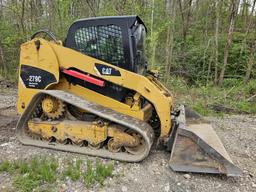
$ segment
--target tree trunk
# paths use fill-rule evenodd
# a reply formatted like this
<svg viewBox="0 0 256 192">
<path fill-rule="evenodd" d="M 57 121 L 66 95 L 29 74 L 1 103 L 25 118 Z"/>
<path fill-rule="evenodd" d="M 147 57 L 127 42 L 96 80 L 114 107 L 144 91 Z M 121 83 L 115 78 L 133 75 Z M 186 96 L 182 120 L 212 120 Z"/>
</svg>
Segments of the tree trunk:
<svg viewBox="0 0 256 192">
<path fill-rule="evenodd" d="M 188 31 L 190 19 L 191 13 L 192 0 L 184 1 L 184 6 L 182 6 L 182 0 L 179 0 L 179 6 L 181 14 L 182 24 L 182 35 L 184 46 L 186 43 L 187 31 Z M 186 4 L 188 5 L 185 5 Z"/>
<path fill-rule="evenodd" d="M 255 63 L 255 57 L 256 45 L 255 47 L 256 40 L 253 45 L 253 46 L 250 51 L 250 55 L 247 65 L 246 73 L 244 79 L 244 81 L 245 83 L 249 81 L 252 71 L 254 63 Z"/>
<path fill-rule="evenodd" d="M 36 13 L 35 15 L 36 10 L 36 6 L 34 5 L 34 1 L 33 0 L 29 2 L 30 6 L 30 20 L 28 30 L 31 31 L 32 29 L 33 24 L 34 24 L 38 23 L 36 21 Z"/>
<path fill-rule="evenodd" d="M 95 2 L 91 3 L 90 0 L 86 0 L 86 2 L 90 9 L 93 16 L 96 17 L 97 15 L 97 14 L 94 8 L 93 3 Z"/>
<path fill-rule="evenodd" d="M 256 0 L 254 0 L 253 3 L 249 18 L 249 21 L 247 26 L 246 29 L 243 41 L 242 42 L 240 53 L 240 57 L 241 57 L 243 52 L 246 45 L 248 34 L 250 31 L 251 27 L 253 23 L 253 18 L 254 18 L 253 14 L 255 9 Z"/>
<path fill-rule="evenodd" d="M 4 74 L 7 72 L 7 68 L 4 61 L 4 55 L 2 45 L 0 42 L 0 66 L 2 66 Z"/>
<path fill-rule="evenodd" d="M 184 39 L 186 40 L 187 35 L 190 23 L 191 12 L 192 4 L 192 0 L 188 0 L 188 4 L 186 10 L 187 8 L 187 15 L 186 20 L 185 29 L 184 33 L 185 37 Z"/>
<path fill-rule="evenodd" d="M 192 0 L 190 0 L 184 1 L 184 5 L 182 7 L 182 0 L 179 0 L 179 6 L 181 15 L 182 25 L 182 33 L 183 43 L 186 44 L 188 28 L 189 28 L 189 24 L 191 12 Z"/>
<path fill-rule="evenodd" d="M 219 78 L 218 85 L 222 85 L 224 78 L 226 68 L 228 60 L 230 45 L 231 47 L 233 32 L 234 30 L 235 18 L 237 14 L 238 9 L 240 0 L 232 0 L 230 18 L 229 28 L 228 32 L 227 39 L 224 50 L 224 57 L 223 66 L 222 66 Z"/>
<path fill-rule="evenodd" d="M 125 8 L 127 1 L 125 0 L 119 0 L 115 2 L 115 8 L 117 15 L 124 15 L 125 13 Z"/>
<path fill-rule="evenodd" d="M 212 40 L 211 37 L 208 41 L 207 46 L 204 51 L 204 55 L 203 56 L 204 60 L 203 61 L 203 65 L 202 69 L 203 75 L 205 72 L 206 58 L 207 49 L 208 50 Z M 211 64 L 212 62 L 211 60 L 213 59 L 211 59 L 207 62 L 209 62 L 208 65 L 207 72 L 206 81 L 207 83 L 210 75 Z M 202 77 L 199 77 L 199 75 L 197 80 L 200 78 L 202 78 Z M 204 76 L 203 79 L 204 78 L 205 78 Z"/>
<path fill-rule="evenodd" d="M 3 15 L 3 0 L 0 0 L 0 19 L 2 19 Z"/>
<path fill-rule="evenodd" d="M 59 30 L 58 30 L 61 35 L 60 35 L 62 38 L 65 37 L 65 33 L 63 24 L 64 22 L 64 17 L 63 13 L 61 9 L 61 2 L 57 2 L 56 8 L 57 8 L 58 21 L 59 25 Z"/>
<path fill-rule="evenodd" d="M 21 13 L 20 22 L 23 33 L 24 35 L 25 33 L 25 26 L 24 22 L 25 18 L 24 20 L 25 14 L 25 0 L 22 0 L 21 4 L 22 2 L 21 7 L 22 5 L 21 9 Z"/>
<path fill-rule="evenodd" d="M 179 0 L 179 7 L 181 15 L 182 25 L 181 24 L 182 31 L 182 35 L 181 52 L 181 60 L 182 71 L 187 71 L 187 68 L 185 64 L 186 60 L 186 44 L 188 31 L 190 22 L 191 10 L 192 4 L 192 0 L 183 0 L 185 1 Z M 184 2 L 183 6 L 182 3 L 182 2 Z"/>
<path fill-rule="evenodd" d="M 151 43 L 150 42 L 151 46 L 152 52 L 150 60 L 152 61 L 150 63 L 152 67 L 153 69 L 155 65 L 155 59 L 156 45 L 156 41 L 154 35 L 154 26 L 153 28 L 154 24 L 154 4 L 155 4 L 154 0 L 152 0 L 151 9 L 151 24 L 150 28 L 151 32 L 150 31 L 151 35 L 150 39 Z"/>
<path fill-rule="evenodd" d="M 43 8 L 42 1 L 40 0 L 36 0 L 37 14 L 37 16 L 42 16 L 43 14 Z"/>
<path fill-rule="evenodd" d="M 216 5 L 215 3 L 216 8 L 214 9 L 216 9 L 215 14 L 216 14 L 215 27 L 215 38 L 213 39 L 215 39 L 214 43 L 215 41 L 214 47 L 215 45 L 214 50 L 215 50 L 214 59 L 215 68 L 214 73 L 214 84 L 217 85 L 218 81 L 218 65 L 219 67 L 218 60 L 219 51 L 218 53 L 219 45 L 218 46 L 219 33 L 219 26 L 220 16 L 220 12 L 222 5 L 222 0 L 216 0 Z"/>
<path fill-rule="evenodd" d="M 171 66 L 173 62 L 173 56 L 174 38 L 175 27 L 176 13 L 176 0 L 167 0 L 166 9 L 167 15 L 169 18 L 170 22 L 170 26 L 168 27 L 167 36 L 166 46 L 165 50 L 166 54 L 165 67 L 165 73 L 166 77 L 165 78 L 165 82 L 167 82 L 171 71 Z"/>
</svg>

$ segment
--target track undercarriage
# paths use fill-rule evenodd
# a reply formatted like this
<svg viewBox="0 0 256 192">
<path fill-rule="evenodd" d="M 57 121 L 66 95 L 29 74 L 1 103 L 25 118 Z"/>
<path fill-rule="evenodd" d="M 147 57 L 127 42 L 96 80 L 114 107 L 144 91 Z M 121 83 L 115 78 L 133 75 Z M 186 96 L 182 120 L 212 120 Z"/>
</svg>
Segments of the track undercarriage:
<svg viewBox="0 0 256 192">
<path fill-rule="evenodd" d="M 76 152 L 91 155 L 132 162 L 143 160 L 148 154 L 154 139 L 154 134 L 152 128 L 146 123 L 137 119 L 121 114 L 112 110 L 84 100 L 67 92 L 49 90 L 51 91 L 41 91 L 35 95 L 26 110 L 21 117 L 18 124 L 18 137 L 23 144 L 49 148 L 65 151 Z"/>
</svg>

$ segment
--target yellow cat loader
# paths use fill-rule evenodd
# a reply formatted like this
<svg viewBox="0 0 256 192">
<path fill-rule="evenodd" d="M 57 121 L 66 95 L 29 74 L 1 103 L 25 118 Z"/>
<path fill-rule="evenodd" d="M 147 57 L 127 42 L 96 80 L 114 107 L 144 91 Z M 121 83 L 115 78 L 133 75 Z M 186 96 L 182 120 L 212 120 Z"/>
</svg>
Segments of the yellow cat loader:
<svg viewBox="0 0 256 192">
<path fill-rule="evenodd" d="M 223 145 L 210 124 L 192 110 L 186 110 L 181 106 L 175 110 L 172 95 L 159 81 L 156 73 L 148 70 L 144 50 L 146 28 L 142 20 L 137 16 L 113 16 L 109 17 L 100 17 L 76 20 L 71 26 L 64 42 L 58 41 L 52 33 L 46 30 L 41 30 L 35 33 L 28 42 L 21 44 L 20 58 L 17 109 L 21 115 L 16 128 L 17 136 L 21 143 L 32 146 L 72 152 L 130 162 L 139 162 L 146 158 L 154 145 L 164 145 L 171 154 L 169 165 L 174 171 L 189 172 L 198 172 L 226 174 L 230 176 L 236 176 L 241 174 L 241 170 L 233 164 Z M 38 38 L 41 33 L 49 38 Z"/>
</svg>

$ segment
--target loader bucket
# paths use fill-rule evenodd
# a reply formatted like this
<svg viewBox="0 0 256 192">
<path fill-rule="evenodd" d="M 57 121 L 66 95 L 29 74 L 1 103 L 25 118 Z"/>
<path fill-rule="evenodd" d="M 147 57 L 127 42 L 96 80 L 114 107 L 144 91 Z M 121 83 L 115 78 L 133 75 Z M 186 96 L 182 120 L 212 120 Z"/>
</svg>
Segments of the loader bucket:
<svg viewBox="0 0 256 192">
<path fill-rule="evenodd" d="M 171 157 L 169 162 L 169 166 L 175 171 L 187 172 L 210 173 L 221 174 L 225 174 L 228 176 L 239 176 L 243 173 L 238 167 L 234 165 L 232 161 L 219 138 L 213 129 L 213 127 L 207 122 L 198 114 L 189 109 L 185 109 L 184 105 L 180 109 L 180 114 L 177 121 L 178 122 L 173 134 L 174 140 L 171 147 Z"/>
</svg>

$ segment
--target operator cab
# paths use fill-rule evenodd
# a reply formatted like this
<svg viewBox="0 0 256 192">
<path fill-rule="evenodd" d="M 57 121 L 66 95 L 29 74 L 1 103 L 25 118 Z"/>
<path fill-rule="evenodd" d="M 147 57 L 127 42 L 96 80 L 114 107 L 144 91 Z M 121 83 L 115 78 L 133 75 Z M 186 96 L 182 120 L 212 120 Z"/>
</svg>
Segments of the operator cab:
<svg viewBox="0 0 256 192">
<path fill-rule="evenodd" d="M 108 16 L 104 17 L 100 17 L 92 18 L 80 19 L 74 22 L 69 29 L 65 44 L 66 47 L 73 49 L 87 55 L 98 59 L 119 67 L 136 73 L 143 74 L 147 66 L 146 58 L 144 51 L 146 28 L 142 20 L 137 16 Z"/>
</svg>

